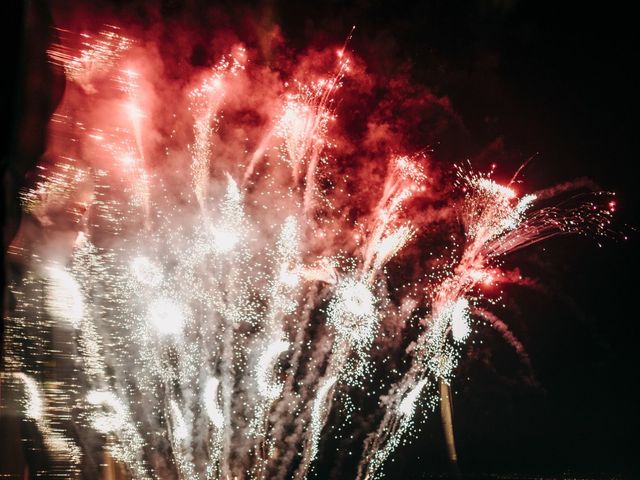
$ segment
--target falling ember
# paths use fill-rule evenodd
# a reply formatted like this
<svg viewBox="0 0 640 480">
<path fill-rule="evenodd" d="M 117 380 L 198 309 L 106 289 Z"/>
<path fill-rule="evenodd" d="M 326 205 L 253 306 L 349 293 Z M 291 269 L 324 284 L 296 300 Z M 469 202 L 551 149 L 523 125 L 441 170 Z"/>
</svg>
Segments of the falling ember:
<svg viewBox="0 0 640 480">
<path fill-rule="evenodd" d="M 33 422 L 44 438 L 44 444 L 66 467 L 64 478 L 79 478 L 84 459 L 101 446 L 135 478 L 297 478 L 313 477 L 326 437 L 340 434 L 327 425 L 335 417 L 362 414 L 377 420 L 362 447 L 358 478 L 381 478 L 388 458 L 415 433 L 415 423 L 437 405 L 436 384 L 450 381 L 481 316 L 494 319 L 485 307 L 493 285 L 513 281 L 500 266 L 504 255 L 555 235 L 573 233 L 607 234 L 616 203 L 600 193 L 552 205 L 547 194 L 525 194 L 470 168 L 454 167 L 455 190 L 438 188 L 441 167 L 422 155 L 370 155 L 375 168 L 356 186 L 358 161 L 345 167 L 356 151 L 369 162 L 368 141 L 349 136 L 338 102 L 359 62 L 346 48 L 310 53 L 315 62 L 299 62 L 306 68 L 282 67 L 256 62 L 256 52 L 237 45 L 203 71 L 186 72 L 179 82 L 152 68 L 155 52 L 114 25 L 94 35 L 83 33 L 74 44 L 71 31 L 49 53 L 51 62 L 64 68 L 68 91 L 50 126 L 55 138 L 48 153 L 55 161 L 40 168 L 35 186 L 20 193 L 27 221 L 12 253 L 21 273 L 8 284 L 15 305 L 6 320 L 5 363 L 24 408 L 24 417 Z M 365 412 L 354 400 L 356 391 L 382 392 L 377 412 Z M 390 371 L 373 351 L 403 356 L 405 372 Z M 441 232 L 450 244 L 434 260 L 422 249 Z M 411 347 L 397 353 L 388 332 L 410 336 Z M 71 373 L 49 378 L 56 361 Z M 169 128 L 158 128 L 158 115 L 169 115 Z M 75 426 L 73 436 L 59 424 L 66 418 Z M 410 149 L 394 144 L 396 153 Z"/>
</svg>

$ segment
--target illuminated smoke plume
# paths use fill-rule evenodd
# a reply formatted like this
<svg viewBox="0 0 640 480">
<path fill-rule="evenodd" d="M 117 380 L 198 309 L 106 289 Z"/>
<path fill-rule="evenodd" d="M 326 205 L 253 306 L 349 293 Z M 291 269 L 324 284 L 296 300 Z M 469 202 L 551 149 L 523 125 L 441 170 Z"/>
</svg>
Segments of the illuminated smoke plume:
<svg viewBox="0 0 640 480">
<path fill-rule="evenodd" d="M 256 51 L 236 43 L 212 62 L 212 68 L 188 70 L 178 82 L 158 67 L 157 52 L 142 38 L 114 26 L 78 36 L 67 30 L 49 53 L 51 62 L 63 68 L 68 84 L 65 96 L 51 123 L 50 162 L 43 164 L 36 182 L 22 193 L 23 208 L 37 226 L 25 226 L 10 252 L 24 272 L 9 285 L 16 305 L 7 318 L 5 363 L 23 400 L 25 418 L 31 419 L 70 479 L 85 469 L 83 445 L 99 444 L 135 478 L 305 478 L 313 475 L 333 412 L 360 411 L 351 394 L 368 388 L 385 392 L 373 417 L 379 420 L 365 441 L 358 478 L 381 478 L 386 460 L 412 435 L 418 414 L 429 413 L 439 402 L 434 386 L 453 377 L 464 346 L 479 326 L 476 318 L 491 318 L 519 349 L 521 344 L 486 306 L 481 287 L 510 280 L 499 262 L 504 255 L 554 235 L 568 233 L 607 234 L 611 211 L 599 206 L 599 194 L 552 204 L 546 193 L 541 200 L 461 166 L 446 174 L 425 155 L 372 152 L 368 176 L 357 173 L 374 140 L 348 139 L 337 105 L 344 87 L 366 75 L 361 61 L 346 46 L 301 55 L 298 67 L 259 64 Z M 386 332 L 390 323 L 401 336 L 410 322 L 420 324 L 405 353 L 406 371 L 389 376 L 371 353 L 398 347 Z M 423 246 L 438 227 L 452 247 L 429 261 L 414 245 L 417 238 Z M 391 288 L 390 264 L 412 262 L 420 271 Z M 74 438 L 61 423 L 60 410 L 79 428 Z M 64 373 L 51 382 L 51 360 Z M 396 153 L 411 149 L 394 144 Z"/>
</svg>

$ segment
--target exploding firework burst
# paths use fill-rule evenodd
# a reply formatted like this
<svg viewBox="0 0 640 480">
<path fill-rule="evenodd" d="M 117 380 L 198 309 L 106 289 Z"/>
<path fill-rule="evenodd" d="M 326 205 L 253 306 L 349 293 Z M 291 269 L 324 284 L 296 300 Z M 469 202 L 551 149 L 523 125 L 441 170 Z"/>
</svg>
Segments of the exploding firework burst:
<svg viewBox="0 0 640 480">
<path fill-rule="evenodd" d="M 305 478 L 313 474 L 331 412 L 343 408 L 350 413 L 361 408 L 348 399 L 354 390 L 382 390 L 377 428 L 366 438 L 358 478 L 380 478 L 388 458 L 413 433 L 417 412 L 428 412 L 438 404 L 437 384 L 451 381 L 464 344 L 473 334 L 475 316 L 498 319 L 483 309 L 479 287 L 510 280 L 500 268 L 500 257 L 553 235 L 569 233 L 607 234 L 612 209 L 599 207 L 599 195 L 550 204 L 547 195 L 518 195 L 513 184 L 503 185 L 468 168 L 455 168 L 455 188 L 439 218 L 447 220 L 452 246 L 441 259 L 449 268 L 423 272 L 392 290 L 387 268 L 391 262 L 403 263 L 403 254 L 415 238 L 429 235 L 412 202 L 430 192 L 429 161 L 423 156 L 392 155 L 369 205 L 360 205 L 357 219 L 345 214 L 352 198 L 333 161 L 341 154 L 332 135 L 337 132 L 336 100 L 356 58 L 343 47 L 333 57 L 326 76 L 308 70 L 270 90 L 268 99 L 251 96 L 252 83 L 267 78 L 263 67 L 252 67 L 252 53 L 237 45 L 209 69 L 172 92 L 174 129 L 163 133 L 153 127 L 152 117 L 159 112 L 144 62 L 147 51 L 114 26 L 94 35 L 83 34 L 77 49 L 63 42 L 74 35 L 65 31 L 61 43 L 50 51 L 51 61 L 64 69 L 70 88 L 51 124 L 50 156 L 56 159 L 41 168 L 38 182 L 22 194 L 23 208 L 38 225 L 24 232 L 10 251 L 24 272 L 9 285 L 16 304 L 6 320 L 5 375 L 23 400 L 24 416 L 34 422 L 61 476 L 80 477 L 99 444 L 135 478 Z M 372 386 L 386 366 L 372 361 L 372 349 L 394 348 L 382 327 L 391 322 L 401 327 L 415 321 L 420 325 L 405 354 L 405 369 L 388 384 Z M 260 122 L 248 119 L 247 110 L 260 113 Z"/>
</svg>

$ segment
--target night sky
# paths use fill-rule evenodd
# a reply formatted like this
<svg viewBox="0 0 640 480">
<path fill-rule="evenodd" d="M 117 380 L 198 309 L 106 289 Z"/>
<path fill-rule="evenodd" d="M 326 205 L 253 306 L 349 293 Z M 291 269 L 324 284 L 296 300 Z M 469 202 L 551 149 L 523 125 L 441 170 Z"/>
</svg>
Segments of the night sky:
<svg viewBox="0 0 640 480">
<path fill-rule="evenodd" d="M 497 173 L 508 177 L 524 161 L 533 156 L 523 175 L 530 190 L 585 176 L 618 196 L 617 228 L 631 239 L 594 240 L 586 237 L 562 237 L 510 256 L 505 265 L 517 265 L 529 276 L 540 279 L 541 289 L 509 289 L 507 311 L 502 315 L 526 347 L 534 370 L 527 373 L 495 331 L 480 334 L 489 348 L 470 351 L 454 382 L 454 424 L 461 469 L 470 479 L 485 474 L 505 474 L 503 478 L 522 478 L 534 474 L 551 478 L 631 478 L 639 465 L 635 442 L 637 427 L 637 305 L 638 239 L 632 227 L 637 225 L 636 118 L 638 110 L 638 25 L 630 6 L 517 0 L 393 2 L 375 1 L 286 1 L 208 3 L 183 0 L 165 0 L 154 12 L 168 22 L 186 21 L 205 32 L 207 17 L 194 15 L 195 10 L 212 8 L 216 22 L 228 22 L 241 33 L 277 25 L 291 48 L 340 42 L 356 24 L 350 47 L 376 75 L 392 76 L 401 71 L 439 96 L 447 96 L 460 122 L 455 134 L 433 139 L 429 145 L 442 162 L 478 158 L 479 151 L 498 151 Z M 8 9 L 3 18 L 9 37 L 5 40 L 4 75 L 10 86 L 4 90 L 2 112 L 12 127 L 3 131 L 3 198 L 5 214 L 5 246 L 17 222 L 15 189 L 42 151 L 43 128 L 61 90 L 42 65 L 50 23 L 46 2 L 32 1 Z M 400 449 L 386 471 L 389 479 L 432 478 L 449 472 L 439 415 L 433 414 L 413 443 Z M 319 478 L 351 478 L 358 451 L 350 461 L 345 445 L 334 441 L 321 456 Z M 147 22 L 148 2 L 100 2 L 128 20 Z M 473 164 L 483 167 L 496 160 L 489 155 Z M 200 54 L 196 47 L 191 58 L 197 63 Z M 0 431 L 0 443 L 9 442 Z"/>
</svg>

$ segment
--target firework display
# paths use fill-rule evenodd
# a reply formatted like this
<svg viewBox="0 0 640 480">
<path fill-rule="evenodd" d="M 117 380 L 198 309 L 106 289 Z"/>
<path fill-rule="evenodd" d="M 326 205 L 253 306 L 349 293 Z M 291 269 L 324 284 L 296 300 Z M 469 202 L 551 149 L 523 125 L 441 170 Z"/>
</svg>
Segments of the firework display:
<svg viewBox="0 0 640 480">
<path fill-rule="evenodd" d="M 439 172 L 424 152 L 394 153 L 365 186 L 338 165 L 345 151 L 368 148 L 345 140 L 346 130 L 338 112 L 341 90 L 363 63 L 346 45 L 320 52 L 302 68 L 257 64 L 253 50 L 239 44 L 168 91 L 158 89 L 157 51 L 117 26 L 91 33 L 60 32 L 60 42 L 49 51 L 50 61 L 64 71 L 67 81 L 66 95 L 50 122 L 49 148 L 39 167 L 37 180 L 22 192 L 24 224 L 9 251 L 14 273 L 9 285 L 13 305 L 6 318 L 3 382 L 15 390 L 26 420 L 33 423 L 51 460 L 50 471 L 62 478 L 80 478 L 105 450 L 133 479 L 312 478 L 327 435 L 348 435 L 350 418 L 361 410 L 356 391 L 378 396 L 375 425 L 366 437 L 356 475 L 360 479 L 383 478 L 385 464 L 415 433 L 416 422 L 430 416 L 439 403 L 438 384 L 451 382 L 466 344 L 478 329 L 495 327 L 521 355 L 524 348 L 491 308 L 500 294 L 485 295 L 486 288 L 523 280 L 519 273 L 501 268 L 503 256 L 557 234 L 607 235 L 615 205 L 608 193 L 572 194 L 572 185 L 522 195 L 518 176 L 504 184 L 464 163 Z M 339 431 L 327 429 L 337 410 L 345 425 Z M 156 129 L 155 116 L 171 117 L 171 128 Z M 401 356 L 401 362 L 391 367 L 382 360 L 388 355 Z M 447 247 L 422 250 L 432 237 Z M 270 82 L 269 96 L 256 84 Z M 416 273 L 398 273 L 408 264 Z"/>
</svg>

